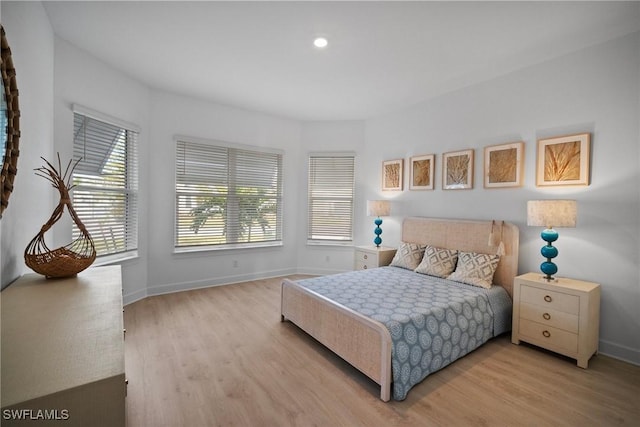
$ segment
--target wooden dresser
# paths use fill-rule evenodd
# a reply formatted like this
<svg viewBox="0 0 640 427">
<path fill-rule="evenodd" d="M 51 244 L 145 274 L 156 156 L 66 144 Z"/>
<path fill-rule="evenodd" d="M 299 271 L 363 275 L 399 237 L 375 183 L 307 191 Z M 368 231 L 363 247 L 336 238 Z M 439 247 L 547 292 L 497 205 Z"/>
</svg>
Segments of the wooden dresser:
<svg viewBox="0 0 640 427">
<path fill-rule="evenodd" d="M 391 262 L 396 252 L 396 248 L 382 247 L 383 246 L 377 247 L 372 245 L 370 246 L 359 246 L 355 248 L 355 253 L 354 270 L 360 270 L 374 268 L 389 265 Z"/>
<path fill-rule="evenodd" d="M 72 278 L 48 279 L 36 274 L 24 275 L 0 293 L 2 315 L 1 332 L 1 405 L 0 422 L 1 426 L 18 425 L 110 426 L 125 426 L 125 385 L 122 286 L 120 266 L 92 267 Z"/>
<path fill-rule="evenodd" d="M 554 281 L 546 281 L 540 273 L 528 273 L 515 278 L 513 294 L 513 311 L 512 342 L 518 344 L 523 341 L 539 346 L 575 359 L 578 366 L 587 369 L 589 358 L 597 352 L 599 332 L 600 284 L 565 278 L 558 278 Z"/>
</svg>

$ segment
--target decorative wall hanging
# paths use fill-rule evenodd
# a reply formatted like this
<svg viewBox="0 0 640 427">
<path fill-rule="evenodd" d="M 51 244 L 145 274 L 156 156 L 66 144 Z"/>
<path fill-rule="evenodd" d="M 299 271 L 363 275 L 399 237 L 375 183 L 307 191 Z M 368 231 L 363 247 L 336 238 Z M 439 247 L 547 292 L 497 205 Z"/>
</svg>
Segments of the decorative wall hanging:
<svg viewBox="0 0 640 427">
<path fill-rule="evenodd" d="M 410 158 L 410 181 L 409 190 L 434 190 L 434 178 L 435 154 L 430 154 L 426 155 L 415 156 Z"/>
<path fill-rule="evenodd" d="M 473 174 L 474 152 L 473 148 L 459 151 L 444 153 L 442 161 L 443 165 L 443 181 L 442 185 L 444 190 L 455 189 L 469 189 L 473 188 Z"/>
<path fill-rule="evenodd" d="M 73 172 L 80 160 L 73 164 L 70 159 L 63 176 L 60 158 L 58 154 L 58 170 L 45 159 L 41 159 L 47 164 L 37 169 L 35 174 L 48 180 L 60 192 L 60 200 L 49 219 L 42 227 L 40 231 L 31 241 L 25 250 L 24 256 L 26 265 L 36 272 L 50 278 L 56 278 L 73 276 L 90 266 L 96 258 L 96 252 L 93 240 L 73 208 L 69 193 L 73 187 L 70 183 Z M 53 250 L 49 249 L 45 242 L 45 234 L 63 215 L 65 205 L 74 222 L 80 231 L 80 235 L 73 242 Z"/>
<path fill-rule="evenodd" d="M 395 160 L 383 161 L 382 182 L 382 191 L 403 191 L 403 159 L 397 159 Z"/>
<path fill-rule="evenodd" d="M 585 186 L 589 185 L 590 133 L 554 137 L 538 140 L 537 155 L 536 186 L 568 186 L 572 185 Z"/>
<path fill-rule="evenodd" d="M 484 152 L 484 188 L 493 188 L 518 187 L 523 185 L 523 174 L 524 164 L 523 159 L 524 149 L 524 142 L 513 142 L 504 144 L 485 147 Z"/>
<path fill-rule="evenodd" d="M 1 44 L 0 71 L 4 90 L 0 99 L 0 156 L 2 156 L 2 168 L 0 174 L 0 218 L 7 207 L 10 195 L 13 190 L 13 184 L 17 171 L 17 164 L 19 153 L 20 126 L 19 124 L 20 114 L 18 100 L 18 90 L 16 80 L 16 74 L 12 59 L 11 51 L 6 36 L 4 28 L 0 25 Z"/>
</svg>

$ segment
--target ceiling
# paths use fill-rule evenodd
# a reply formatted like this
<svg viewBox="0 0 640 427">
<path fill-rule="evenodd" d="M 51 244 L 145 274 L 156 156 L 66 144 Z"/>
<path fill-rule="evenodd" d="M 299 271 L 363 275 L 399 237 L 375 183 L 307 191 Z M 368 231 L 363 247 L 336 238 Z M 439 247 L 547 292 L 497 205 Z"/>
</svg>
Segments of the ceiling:
<svg viewBox="0 0 640 427">
<path fill-rule="evenodd" d="M 151 87 L 232 106 L 300 120 L 342 120 L 365 119 L 410 106 L 435 96 L 508 73 L 595 44 L 640 30 L 640 2 L 268 2 L 154 2 L 46 1 L 44 5 L 56 35 Z M 320 34 L 329 40 L 329 46 L 323 50 L 313 47 L 312 40 Z"/>
</svg>

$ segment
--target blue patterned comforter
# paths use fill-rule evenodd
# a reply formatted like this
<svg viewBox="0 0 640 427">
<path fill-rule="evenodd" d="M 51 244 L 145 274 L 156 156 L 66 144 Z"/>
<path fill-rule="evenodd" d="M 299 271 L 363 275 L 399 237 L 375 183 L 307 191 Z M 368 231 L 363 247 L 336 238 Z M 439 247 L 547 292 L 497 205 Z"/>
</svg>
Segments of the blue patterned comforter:
<svg viewBox="0 0 640 427">
<path fill-rule="evenodd" d="M 504 288 L 496 286 L 486 289 L 421 274 L 395 267 L 383 267 L 374 269 L 357 271 L 312 278 L 296 281 L 301 285 L 340 304 L 380 322 L 389 330 L 392 340 L 393 399 L 404 400 L 409 390 L 430 374 L 444 367 L 475 349 L 493 337 L 510 330 L 512 302 Z"/>
</svg>

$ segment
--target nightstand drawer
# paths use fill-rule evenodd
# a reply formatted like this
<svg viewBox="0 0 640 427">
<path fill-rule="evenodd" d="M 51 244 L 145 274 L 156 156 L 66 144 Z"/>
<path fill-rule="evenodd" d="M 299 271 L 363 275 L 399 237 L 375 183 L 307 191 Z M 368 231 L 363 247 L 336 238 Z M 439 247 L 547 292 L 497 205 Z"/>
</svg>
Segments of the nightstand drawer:
<svg viewBox="0 0 640 427">
<path fill-rule="evenodd" d="M 557 328 L 573 333 L 578 334 L 579 316 L 535 305 L 524 303 L 520 304 L 520 316 L 522 319 L 526 319 L 545 325 Z"/>
<path fill-rule="evenodd" d="M 575 353 L 578 349 L 578 335 L 556 328 L 521 318 L 519 326 L 519 332 L 525 341 L 553 350 L 558 349 Z"/>
<path fill-rule="evenodd" d="M 355 265 L 355 269 L 358 270 L 363 270 L 372 268 L 376 268 L 376 267 L 375 263 L 369 262 L 360 261 L 356 261 Z"/>
<path fill-rule="evenodd" d="M 566 313 L 579 315 L 580 298 L 579 296 L 567 294 L 547 289 L 544 289 L 526 285 L 522 285 L 521 289 L 520 302 L 532 304 Z"/>
<path fill-rule="evenodd" d="M 355 261 L 357 262 L 368 263 L 366 262 L 372 263 L 376 263 L 377 261 L 377 255 L 370 253 L 369 253 L 362 251 L 355 251 Z"/>
</svg>

